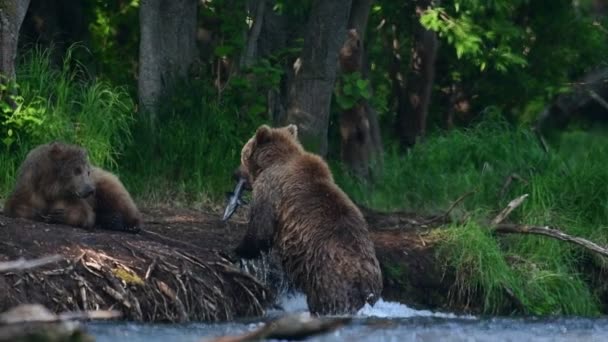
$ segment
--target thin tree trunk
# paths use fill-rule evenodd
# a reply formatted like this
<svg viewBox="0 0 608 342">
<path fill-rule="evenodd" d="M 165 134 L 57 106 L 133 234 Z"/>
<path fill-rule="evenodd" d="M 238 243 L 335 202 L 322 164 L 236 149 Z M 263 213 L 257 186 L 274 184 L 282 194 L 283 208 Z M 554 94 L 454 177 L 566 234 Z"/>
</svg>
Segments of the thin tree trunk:
<svg viewBox="0 0 608 342">
<path fill-rule="evenodd" d="M 140 0 L 140 39 L 138 93 L 141 110 L 148 112 L 150 123 L 154 126 L 157 120 L 159 99 L 170 91 L 178 79 L 185 77 L 196 56 L 197 0 Z"/>
<path fill-rule="evenodd" d="M 341 159 L 352 172 L 363 179 L 369 179 L 370 173 L 370 165 L 372 152 L 370 126 L 367 110 L 367 101 L 361 100 L 351 107 L 345 109 L 341 112 L 339 121 L 341 141 L 340 155 Z M 361 71 L 361 53 L 364 47 L 355 28 L 348 31 L 348 36 L 340 52 L 339 58 L 342 74 L 352 74 Z M 341 92 L 345 85 L 341 84 L 338 88 Z"/>
<path fill-rule="evenodd" d="M 358 147 L 352 146 L 344 146 L 344 136 L 342 152 L 343 160 L 348 163 L 353 171 L 359 169 L 358 173 L 368 179 L 370 168 L 380 170 L 382 165 L 383 149 L 377 112 L 365 101 L 354 113 L 361 112 L 354 116 L 362 118 L 365 121 L 360 123 L 359 127 L 367 127 L 365 135 L 366 139 L 363 146 Z M 358 64 L 355 70 L 361 72 L 363 78 L 367 78 L 369 67 L 367 62 L 364 38 L 366 33 L 369 14 L 374 0 L 353 0 L 348 27 L 350 29 L 355 29 L 359 37 L 359 56 L 356 56 L 355 60 Z M 367 155 L 358 162 L 353 163 L 348 161 L 348 152 L 345 159 L 344 151 L 358 151 Z M 347 110 L 342 114 L 353 117 L 352 109 L 350 114 Z M 343 64 L 342 66 L 342 72 L 348 72 Z M 341 51 L 341 63 L 343 61 L 342 50 Z M 351 143 L 356 140 L 350 139 Z M 341 128 L 341 132 L 346 131 Z M 361 166 L 365 167 L 365 171 Z"/>
<path fill-rule="evenodd" d="M 267 0 L 253 0 L 249 2 L 249 11 L 253 17 L 253 23 L 247 35 L 247 42 L 240 59 L 240 68 L 247 67 L 252 65 L 258 55 L 258 42 L 263 25 L 264 19 L 264 14 L 266 10 Z"/>
<path fill-rule="evenodd" d="M 408 148 L 414 145 L 418 138 L 424 137 L 426 130 L 426 125 L 429 106 L 435 71 L 435 62 L 437 54 L 438 41 L 435 32 L 427 30 L 420 24 L 419 20 L 415 20 L 414 24 L 412 52 L 409 69 L 406 79 L 406 90 L 402 97 L 405 101 L 404 105 L 400 106 L 397 116 L 397 124 L 398 134 L 402 147 Z M 434 3 L 430 0 L 419 0 L 416 6 L 416 14 L 418 18 L 423 12 Z"/>
<path fill-rule="evenodd" d="M 30 0 L 0 0 L 0 76 L 5 77 L 9 80 L 15 79 L 15 62 L 17 54 L 17 48 L 20 28 L 29 6 Z M 1 78 L 0 82 L 5 82 Z"/>
<path fill-rule="evenodd" d="M 298 61 L 294 77 L 289 87 L 288 102 L 288 108 L 285 123 L 292 123 L 297 124 L 302 142 L 306 148 L 323 156 L 327 153 L 327 135 L 331 100 L 336 77 L 338 52 L 343 43 L 351 7 L 351 0 L 336 0 L 332 1 L 316 0 L 313 3 L 302 52 Z"/>
</svg>

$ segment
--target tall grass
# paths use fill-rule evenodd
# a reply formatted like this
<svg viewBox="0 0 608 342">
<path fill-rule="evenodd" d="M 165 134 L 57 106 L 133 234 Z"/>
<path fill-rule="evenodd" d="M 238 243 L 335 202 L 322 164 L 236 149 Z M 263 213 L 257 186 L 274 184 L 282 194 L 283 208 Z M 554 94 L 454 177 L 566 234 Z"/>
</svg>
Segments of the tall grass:
<svg viewBox="0 0 608 342">
<path fill-rule="evenodd" d="M 80 144 L 87 148 L 92 162 L 105 167 L 116 167 L 118 158 L 131 140 L 130 126 L 133 120 L 134 103 L 124 88 L 112 86 L 87 74 L 85 68 L 72 58 L 73 52 L 82 47 L 72 46 L 60 65 L 52 65 L 49 50 L 33 49 L 26 51 L 20 59 L 17 68 L 18 98 L 20 105 L 18 113 L 35 119 L 36 123 L 25 124 L 21 122 L 11 124 L 11 137 L 16 140 L 11 144 L 0 144 L 0 167 L 3 171 L 0 180 L 0 192 L 5 195 L 11 189 L 17 169 L 28 151 L 36 145 L 56 140 Z M 0 119 L 5 124 L 11 119 L 10 114 L 3 114 Z M 8 130 L 0 130 L 4 134 L 3 139 L 8 135 Z"/>
<path fill-rule="evenodd" d="M 124 163 L 125 179 L 140 198 L 156 203 L 197 202 L 217 202 L 224 199 L 224 193 L 234 187 L 233 173 L 240 163 L 240 153 L 243 145 L 254 133 L 257 127 L 265 121 L 262 116 L 249 115 L 228 99 L 219 99 L 214 91 L 201 82 L 194 81 L 180 86 L 166 101 L 160 112 L 154 133 L 144 127 L 150 126 L 143 117 L 134 131 L 134 143 L 128 151 Z"/>
<path fill-rule="evenodd" d="M 537 314 L 597 314 L 600 304 L 590 285 L 605 266 L 602 260 L 593 258 L 581 248 L 547 238 L 527 236 L 494 236 L 486 223 L 513 198 L 525 193 L 531 196 L 508 219 L 518 222 L 556 226 L 568 233 L 587 238 L 602 244 L 608 244 L 608 173 L 605 167 L 608 162 L 608 135 L 579 132 L 567 132 L 563 134 L 559 145 L 547 154 L 540 148 L 534 135 L 527 129 L 515 128 L 499 119 L 488 119 L 471 128 L 432 136 L 405 155 L 400 155 L 394 148 L 388 151 L 383 175 L 371 189 L 347 177 L 337 168 L 337 181 L 360 203 L 380 209 L 405 209 L 426 213 L 441 211 L 462 194 L 475 189 L 475 194 L 466 199 L 454 216 L 472 215 L 465 223 L 441 229 L 442 243 L 438 251 L 446 266 L 456 271 L 457 279 L 450 294 L 454 303 L 465 306 L 473 302 L 486 313 L 505 313 L 513 309 L 513 300 L 507 292 L 512 292 L 525 307 L 526 312 Z M 515 173 L 525 182 L 514 180 L 501 197 L 506 178 Z M 595 274 L 584 274 L 591 268 Z"/>
</svg>

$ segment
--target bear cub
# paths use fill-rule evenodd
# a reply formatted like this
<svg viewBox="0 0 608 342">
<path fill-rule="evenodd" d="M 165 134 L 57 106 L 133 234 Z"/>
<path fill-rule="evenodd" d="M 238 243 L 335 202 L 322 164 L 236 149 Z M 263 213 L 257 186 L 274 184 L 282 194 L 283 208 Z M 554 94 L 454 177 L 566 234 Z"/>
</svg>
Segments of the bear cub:
<svg viewBox="0 0 608 342">
<path fill-rule="evenodd" d="M 61 142 L 53 142 L 36 147 L 30 151 L 19 169 L 15 186 L 4 206 L 4 214 L 10 217 L 18 217 L 51 223 L 58 223 L 87 228 L 98 226 L 102 228 L 138 232 L 141 221 L 141 215 L 130 195 L 116 176 L 109 172 L 89 164 L 87 151 L 81 147 Z"/>
<path fill-rule="evenodd" d="M 246 177 L 253 189 L 248 228 L 245 236 L 235 251 L 238 256 L 245 258 L 255 258 L 272 248 L 277 252 L 284 270 L 295 287 L 306 294 L 308 307 L 311 313 L 319 315 L 334 314 L 353 314 L 367 303 L 373 304 L 379 299 L 383 285 L 381 272 L 373 244 L 370 238 L 367 224 L 359 209 L 335 183 L 328 165 L 321 157 L 305 151 L 299 142 L 295 125 L 277 128 L 262 125 L 243 147 L 239 172 Z"/>
</svg>

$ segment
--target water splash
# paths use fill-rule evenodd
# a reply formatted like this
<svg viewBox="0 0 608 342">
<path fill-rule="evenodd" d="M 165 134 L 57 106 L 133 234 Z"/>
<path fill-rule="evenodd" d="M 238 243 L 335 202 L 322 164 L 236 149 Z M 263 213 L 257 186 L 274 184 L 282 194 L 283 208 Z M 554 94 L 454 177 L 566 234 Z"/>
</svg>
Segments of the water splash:
<svg viewBox="0 0 608 342">
<path fill-rule="evenodd" d="M 290 282 L 280 265 L 277 255 L 273 253 L 263 254 L 261 258 L 250 260 L 241 260 L 240 265 L 241 269 L 249 273 L 277 294 L 276 300 L 275 309 L 269 311 L 268 315 L 275 315 L 284 312 L 291 313 L 308 312 L 308 308 L 305 295 L 301 292 L 293 290 Z M 474 316 L 464 315 L 458 315 L 451 313 L 435 312 L 427 310 L 419 310 L 411 308 L 406 305 L 397 302 L 385 301 L 381 298 L 372 306 L 367 304 L 356 313 L 355 317 L 401 318 L 424 317 L 451 318 L 474 319 Z"/>
<path fill-rule="evenodd" d="M 356 313 L 355 317 L 401 318 L 426 317 L 474 319 L 474 316 L 466 315 L 457 315 L 452 313 L 436 312 L 428 310 L 419 310 L 411 308 L 406 305 L 397 302 L 385 301 L 381 298 L 372 306 L 367 304 Z M 295 292 L 286 294 L 280 297 L 277 302 L 277 306 L 281 308 L 281 311 L 291 313 L 304 312 L 308 312 L 306 297 L 302 292 Z M 271 314 L 277 314 L 276 309 L 268 313 Z"/>
<path fill-rule="evenodd" d="M 271 252 L 267 254 L 263 253 L 259 258 L 250 260 L 242 259 L 239 261 L 239 265 L 242 270 L 250 274 L 263 284 L 272 290 L 273 293 L 276 293 L 278 298 L 283 296 L 290 292 L 291 285 L 286 275 L 283 271 L 278 257 L 275 253 Z"/>
<path fill-rule="evenodd" d="M 465 318 L 472 319 L 476 317 L 467 315 L 465 316 L 458 315 L 451 313 L 435 312 L 428 310 L 419 310 L 411 308 L 406 305 L 397 302 L 385 301 L 381 298 L 372 306 L 367 304 L 359 310 L 356 316 L 367 317 L 394 318 L 428 317 L 453 318 Z"/>
</svg>

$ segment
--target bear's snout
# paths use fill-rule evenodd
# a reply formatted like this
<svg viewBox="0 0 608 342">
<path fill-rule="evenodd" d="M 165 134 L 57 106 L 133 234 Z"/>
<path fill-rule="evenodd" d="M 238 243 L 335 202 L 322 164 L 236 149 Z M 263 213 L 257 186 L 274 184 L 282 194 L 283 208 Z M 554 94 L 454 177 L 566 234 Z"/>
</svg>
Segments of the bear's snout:
<svg viewBox="0 0 608 342">
<path fill-rule="evenodd" d="M 86 198 L 92 195 L 95 191 L 95 187 L 91 185 L 85 185 L 79 192 L 77 195 L 82 198 Z"/>
</svg>

